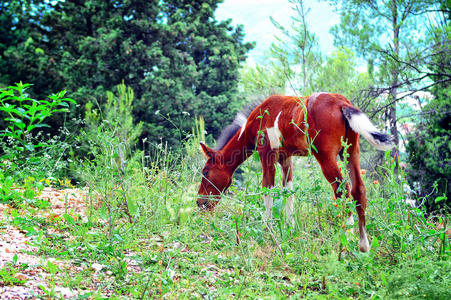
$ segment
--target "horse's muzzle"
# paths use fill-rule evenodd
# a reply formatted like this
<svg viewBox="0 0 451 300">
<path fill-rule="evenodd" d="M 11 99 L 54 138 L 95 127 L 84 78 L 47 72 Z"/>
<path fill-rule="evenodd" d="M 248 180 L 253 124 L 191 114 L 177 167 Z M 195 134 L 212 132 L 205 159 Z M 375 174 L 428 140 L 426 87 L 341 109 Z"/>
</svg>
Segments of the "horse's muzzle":
<svg viewBox="0 0 451 300">
<path fill-rule="evenodd" d="M 201 195 L 200 196 L 197 200 L 197 204 L 200 209 L 209 211 L 213 210 L 217 203 L 218 203 L 219 199 L 216 199 L 216 197 Z"/>
</svg>

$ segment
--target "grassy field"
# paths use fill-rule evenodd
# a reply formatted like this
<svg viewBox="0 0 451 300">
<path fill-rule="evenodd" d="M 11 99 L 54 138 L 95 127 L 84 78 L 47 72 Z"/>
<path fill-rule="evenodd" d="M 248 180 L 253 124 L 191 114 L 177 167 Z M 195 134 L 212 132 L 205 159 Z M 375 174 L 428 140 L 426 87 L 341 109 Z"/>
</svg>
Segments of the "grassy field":
<svg viewBox="0 0 451 300">
<path fill-rule="evenodd" d="M 372 250 L 366 254 L 358 252 L 358 235 L 353 235 L 345 224 L 348 209 L 354 210 L 354 205 L 346 200 L 333 200 L 331 188 L 322 175 L 317 162 L 308 158 L 295 159 L 294 191 L 296 223 L 293 229 L 283 218 L 283 202 L 291 193 L 276 187 L 273 192 L 275 198 L 274 219 L 267 223 L 262 218 L 264 211 L 262 196 L 265 191 L 260 188 L 261 172 L 258 162 L 252 158 L 243 165 L 233 184 L 213 213 L 197 210 L 195 201 L 204 159 L 194 140 L 177 156 L 161 146 L 150 149 L 151 157 L 134 154 L 123 173 L 107 152 L 96 164 L 86 163 L 79 167 L 88 186 L 82 202 L 86 210 L 66 212 L 51 219 L 40 217 L 38 213 L 51 209 L 39 195 L 43 185 L 30 179 L 30 186 L 16 191 L 10 199 L 1 227 L 14 226 L 31 237 L 29 244 L 35 247 L 34 254 L 40 257 L 40 269 L 47 284 L 41 287 L 36 297 L 64 297 L 60 287 L 70 290 L 73 297 L 97 299 L 105 297 L 128 298 L 301 298 L 371 298 L 376 299 L 401 298 L 451 299 L 451 276 L 450 245 L 446 232 L 450 218 L 427 219 L 420 210 L 406 205 L 402 179 L 395 176 L 386 164 L 384 179 L 374 180 L 368 173 L 363 176 L 368 192 L 367 226 Z M 12 260 L 0 269 L 1 286 L 28 285 L 14 275 L 26 271 L 31 265 Z M 3 193 L 7 192 L 5 181 L 3 177 Z M 276 176 L 281 182 L 279 169 Z"/>
</svg>

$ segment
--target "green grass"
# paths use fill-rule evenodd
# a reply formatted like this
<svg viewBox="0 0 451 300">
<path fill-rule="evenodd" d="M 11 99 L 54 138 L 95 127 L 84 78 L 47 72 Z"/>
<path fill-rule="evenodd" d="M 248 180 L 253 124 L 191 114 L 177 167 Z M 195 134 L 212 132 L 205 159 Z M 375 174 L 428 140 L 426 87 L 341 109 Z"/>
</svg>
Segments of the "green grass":
<svg viewBox="0 0 451 300">
<path fill-rule="evenodd" d="M 451 269 L 449 241 L 442 230 L 417 209 L 409 208 L 403 201 L 405 197 L 401 181 L 389 171 L 383 183 L 375 184 L 368 174 L 364 176 L 368 192 L 367 226 L 372 248 L 369 253 L 360 253 L 357 246 L 358 236 L 346 233 L 349 229 L 344 225 L 348 208 L 354 211 L 354 206 L 342 200 L 332 201 L 332 190 L 321 174 L 318 165 L 306 158 L 295 159 L 294 188 L 296 225 L 291 229 L 283 219 L 282 203 L 289 193 L 278 190 L 274 211 L 275 219 L 268 224 L 262 221 L 264 210 L 260 185 L 261 173 L 258 162 L 251 159 L 243 166 L 229 192 L 224 196 L 214 212 L 202 212 L 197 209 L 195 201 L 204 159 L 195 147 L 189 146 L 183 155 L 177 156 L 160 147 L 151 158 L 154 163 L 146 162 L 147 168 L 142 167 L 142 156 L 131 160 L 124 174 L 116 172 L 114 164 L 82 169 L 92 191 L 86 200 L 91 206 L 86 223 L 67 214 L 52 223 L 32 216 L 33 209 L 47 209 L 45 203 L 25 201 L 22 207 L 32 207 L 26 215 L 10 217 L 10 223 L 31 233 L 42 257 L 53 257 L 70 262 L 78 271 L 43 265 L 44 271 L 50 274 L 49 287 L 55 284 L 75 289 L 82 295 L 93 298 L 110 297 L 195 298 L 287 298 L 360 298 L 365 299 L 408 298 L 451 299 Z M 49 288 L 45 292 L 51 296 L 59 296 Z M 127 204 L 133 223 L 124 211 Z M 11 278 L 7 270 L 2 270 L 6 277 Z M 449 224 L 449 218 L 444 218 L 445 224 Z M 278 183 L 281 176 L 278 170 Z"/>
</svg>

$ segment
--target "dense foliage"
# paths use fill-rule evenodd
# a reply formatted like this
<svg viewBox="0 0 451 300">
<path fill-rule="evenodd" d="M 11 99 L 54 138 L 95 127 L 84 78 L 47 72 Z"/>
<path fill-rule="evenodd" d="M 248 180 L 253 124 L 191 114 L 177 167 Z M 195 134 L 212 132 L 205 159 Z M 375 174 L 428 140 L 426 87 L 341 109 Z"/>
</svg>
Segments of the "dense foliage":
<svg viewBox="0 0 451 300">
<path fill-rule="evenodd" d="M 358 44 L 370 36 L 343 32 L 342 38 L 358 43 L 340 48 L 327 57 L 320 54 L 316 37 L 308 31 L 306 2 L 290 0 L 299 14 L 294 23 L 294 34 L 279 26 L 286 39 L 273 47 L 268 65 L 243 67 L 239 81 L 237 71 L 251 45 L 244 43 L 241 27 L 233 28 L 230 22 L 216 22 L 213 13 L 219 1 L 158 0 L 76 1 L 28 1 L 0 1 L 0 249 L 0 293 L 3 297 L 42 298 L 272 298 L 403 299 L 408 298 L 451 299 L 451 234 L 449 213 L 443 210 L 430 213 L 433 209 L 450 206 L 450 85 L 451 79 L 449 18 L 425 31 L 425 39 L 409 52 L 382 52 L 373 47 L 367 72 L 358 72 Z M 378 116 L 376 106 L 392 106 L 380 98 L 361 99 L 362 89 L 385 90 L 380 84 L 394 82 L 394 74 L 407 85 L 391 87 L 393 92 L 420 89 L 431 91 L 435 98 L 419 110 L 404 110 L 413 128 L 407 148 L 409 159 L 406 169 L 396 173 L 396 161 L 385 152 L 385 161 L 375 170 L 361 170 L 368 197 L 366 224 L 372 250 L 366 253 L 358 252 L 358 226 L 349 223 L 349 212 L 356 210 L 355 204 L 345 197 L 336 199 L 313 156 L 294 158 L 293 190 L 283 189 L 281 174 L 277 171 L 276 184 L 270 191 L 274 201 L 273 219 L 265 220 L 263 198 L 269 190 L 261 187 L 262 172 L 258 156 L 248 159 L 213 213 L 200 211 L 195 204 L 205 158 L 199 151 L 199 142 L 205 139 L 205 124 L 209 133 L 216 134 L 238 106 L 237 89 L 249 95 L 266 96 L 273 92 L 303 94 L 317 89 L 343 93 L 364 109 Z M 420 4 L 429 1 L 391 0 L 377 12 L 387 14 L 391 4 L 414 8 L 402 30 L 411 28 Z M 284 204 L 291 195 L 294 199 L 294 224 L 285 221 Z M 406 192 L 407 180 L 416 188 L 417 198 L 427 204 L 428 211 L 411 203 L 412 194 Z M 379 1 L 342 1 L 358 11 L 357 4 L 374 5 Z M 344 12 L 344 21 L 356 25 L 363 20 Z M 339 164 L 341 170 L 347 170 L 345 154 Z M 398 75 L 390 72 L 401 66 Z M 171 149 L 165 142 L 179 146 Z M 368 144 L 362 141 L 362 153 Z"/>
<path fill-rule="evenodd" d="M 18 84 L 0 90 L 0 118 L 5 126 L 0 129 L 0 171 L 21 178 L 29 176 L 45 176 L 50 177 L 67 174 L 67 155 L 71 148 L 67 142 L 67 132 L 62 128 L 54 128 L 55 136 L 43 130 L 50 127 L 48 122 L 56 116 L 70 111 L 70 106 L 74 107 L 76 103 L 73 99 L 65 97 L 66 91 L 53 94 L 41 100 L 31 98 L 27 92 L 31 84 Z"/>
<path fill-rule="evenodd" d="M 436 98 L 424 108 L 425 113 L 422 117 L 416 129 L 409 137 L 409 142 L 407 148 L 409 155 L 409 167 L 407 173 L 411 185 L 415 187 L 415 193 L 420 197 L 431 196 L 425 199 L 426 208 L 431 212 L 443 208 L 449 211 L 451 210 L 451 104 L 449 100 L 451 96 L 451 89 L 447 89 L 436 95 Z"/>
<path fill-rule="evenodd" d="M 223 196 L 215 212 L 201 212 L 196 208 L 195 199 L 205 158 L 198 151 L 199 134 L 193 137 L 178 154 L 162 148 L 156 149 L 156 155 L 150 158 L 141 152 L 128 152 L 128 145 L 121 140 L 122 133 L 130 132 L 130 115 L 118 116 L 123 110 L 115 108 L 133 100 L 130 91 L 122 87 L 109 96 L 110 102 L 104 109 L 104 119 L 89 115 L 90 131 L 85 133 L 90 137 L 93 157 L 81 164 L 79 170 L 90 188 L 59 190 L 49 188 L 50 182 L 29 178 L 16 189 L 18 180 L 0 172 L 0 213 L 0 232 L 17 233 L 12 241 L 8 241 L 8 250 L 20 240 L 32 251 L 15 255 L 7 252 L 0 259 L 0 291 L 25 291 L 24 297 L 61 298 L 219 298 L 232 297 L 263 298 L 378 298 L 383 299 L 404 298 L 449 299 L 451 274 L 450 245 L 447 233 L 449 217 L 433 223 L 421 210 L 406 205 L 403 183 L 392 171 L 394 166 L 389 165 L 382 185 L 367 174 L 362 175 L 368 192 L 367 226 L 372 248 L 367 254 L 358 252 L 358 226 L 347 224 L 349 210 L 355 211 L 355 206 L 346 199 L 333 199 L 332 190 L 311 156 L 306 159 L 295 159 L 294 190 L 289 192 L 282 188 L 280 175 L 272 192 L 275 200 L 273 220 L 265 221 L 262 197 L 268 191 L 260 187 L 261 171 L 260 162 L 250 158 L 242 167 L 243 176 L 232 185 L 229 193 Z M 295 197 L 295 226 L 284 221 L 283 204 L 290 195 Z M 113 123 L 119 119 L 124 123 Z"/>
<path fill-rule="evenodd" d="M 451 212 L 451 100 L 451 17 L 451 12 L 446 9 L 446 5 L 443 1 L 440 7 L 444 12 L 443 19 L 439 19 L 436 26 L 430 30 L 426 42 L 430 45 L 427 56 L 421 62 L 428 70 L 431 75 L 432 86 L 430 90 L 435 98 L 423 108 L 417 127 L 408 139 L 407 151 L 409 155 L 409 166 L 407 173 L 410 182 L 419 197 L 430 196 L 425 202 L 428 212 L 435 212 L 440 208 Z"/>
<path fill-rule="evenodd" d="M 217 135 L 223 122 L 227 122 L 238 108 L 237 98 L 238 68 L 252 44 L 244 43 L 242 27 L 231 27 L 230 21 L 217 22 L 213 13 L 220 1 L 214 0 L 197 2 L 181 0 L 161 1 L 9 1 L 1 3 L 0 50 L 2 72 L 0 78 L 0 83 L 9 84 L 20 81 L 35 83 L 32 92 L 39 97 L 64 88 L 71 91 L 71 96 L 79 101 L 81 110 L 88 101 L 102 104 L 106 101 L 105 94 L 123 81 L 134 90 L 136 101 L 133 109 L 135 122 L 144 122 L 144 136 L 154 140 L 162 140 L 174 145 L 180 142 L 192 128 L 194 116 L 205 116 L 208 132 Z M 80 110 L 74 116 L 84 115 Z"/>
<path fill-rule="evenodd" d="M 418 27 L 417 23 L 426 21 L 425 15 L 427 11 L 435 9 L 435 4 L 429 0 L 386 0 L 382 1 L 372 0 L 365 1 L 355 0 L 328 0 L 339 10 L 341 22 L 331 29 L 336 45 L 346 46 L 353 50 L 359 56 L 368 62 L 369 66 L 377 73 L 374 79 L 374 88 L 379 94 L 383 92 L 389 95 L 379 109 L 381 110 L 396 144 L 400 141 L 398 126 L 399 115 L 396 105 L 398 94 L 406 90 L 418 88 L 411 85 L 411 81 L 416 77 L 417 70 L 412 70 L 405 62 L 417 64 L 417 60 L 413 62 L 408 61 L 421 55 L 424 50 L 418 47 L 423 33 Z M 392 151 L 392 157 L 396 156 L 396 149 Z"/>
</svg>

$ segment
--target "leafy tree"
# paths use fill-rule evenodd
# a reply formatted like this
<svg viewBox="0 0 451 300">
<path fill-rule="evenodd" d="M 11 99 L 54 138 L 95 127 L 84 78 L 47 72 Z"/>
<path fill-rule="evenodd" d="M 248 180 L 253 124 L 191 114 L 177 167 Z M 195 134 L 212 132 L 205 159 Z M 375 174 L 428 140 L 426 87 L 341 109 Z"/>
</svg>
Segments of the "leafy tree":
<svg viewBox="0 0 451 300">
<path fill-rule="evenodd" d="M 330 2 L 337 8 L 341 16 L 341 23 L 332 29 L 336 44 L 350 47 L 361 57 L 369 61 L 373 70 L 375 64 L 378 68 L 377 83 L 380 87 L 389 86 L 385 89 L 378 89 L 379 92 L 388 91 L 390 96 L 382 107 L 389 123 L 389 129 L 394 138 L 396 145 L 399 141 L 397 122 L 396 102 L 399 88 L 406 85 L 404 78 L 412 76 L 411 71 L 399 62 L 405 59 L 411 52 L 417 53 L 415 47 L 421 34 L 417 24 L 421 15 L 432 3 L 428 0 L 395 0 L 375 1 L 347 0 L 343 1 L 331 0 Z M 407 86 L 408 90 L 412 86 Z"/>
<path fill-rule="evenodd" d="M 293 9 L 296 13 L 296 16 L 292 18 L 292 29 L 287 29 L 280 25 L 276 20 L 272 20 L 274 25 L 283 33 L 284 38 L 279 37 L 278 42 L 273 44 L 271 50 L 272 56 L 276 58 L 283 69 L 285 77 L 290 88 L 295 91 L 301 91 L 300 95 L 308 95 L 316 90 L 314 83 L 315 74 L 318 67 L 321 66 L 322 58 L 319 48 L 318 38 L 313 33 L 309 31 L 308 24 L 306 20 L 309 10 L 304 4 L 304 0 L 290 0 Z"/>
<path fill-rule="evenodd" d="M 18 17 L 25 33 L 30 37 L 19 39 L 16 45 L 11 45 L 13 38 L 8 39 L 0 49 L 7 48 L 8 61 L 15 73 L 6 72 L 2 76 L 7 82 L 27 78 L 27 72 L 43 80 L 32 80 L 35 84 L 34 92 L 40 94 L 50 87 L 57 85 L 73 92 L 72 96 L 81 104 L 96 100 L 101 104 L 106 101 L 105 94 L 123 81 L 136 92 L 134 111 L 135 122 L 144 121 L 144 135 L 154 140 L 161 138 L 172 144 L 179 142 L 191 128 L 195 115 L 204 115 L 209 132 L 216 134 L 227 119 L 232 117 L 235 109 L 233 102 L 237 96 L 238 67 L 253 44 L 243 43 L 243 32 L 241 27 L 231 27 L 231 21 L 217 22 L 213 13 L 220 0 L 196 2 L 181 0 L 148 1 L 140 0 L 105 1 L 27 1 L 28 10 L 18 8 L 21 1 L 8 1 L 4 6 L 8 16 L 2 19 L 11 31 L 13 37 L 19 35 Z"/>
<path fill-rule="evenodd" d="M 450 20 L 451 14 L 449 10 L 443 17 L 442 21 L 428 31 L 428 41 L 430 45 L 430 52 L 434 55 L 428 55 L 424 63 L 431 76 L 432 82 L 432 92 L 435 97 L 431 102 L 424 107 L 417 129 L 408 137 L 407 151 L 409 155 L 409 167 L 407 171 L 407 177 L 419 196 L 431 195 L 425 203 L 429 211 L 434 211 L 440 208 L 444 208 L 451 212 L 451 104 L 449 100 L 451 96 L 451 25 Z M 445 1 L 441 8 L 446 9 Z"/>
<path fill-rule="evenodd" d="M 0 84 L 5 86 L 23 81 L 35 84 L 29 90 L 38 98 L 43 98 L 56 90 L 63 90 L 62 80 L 55 71 L 54 66 L 54 61 L 44 49 L 47 48 L 43 45 L 48 42 L 48 36 L 44 36 L 40 23 L 42 19 L 47 13 L 48 6 L 47 1 L 32 1 L 4 1 L 0 2 L 0 47 Z"/>
<path fill-rule="evenodd" d="M 355 55 L 347 48 L 343 47 L 331 54 L 331 56 L 327 57 L 325 63 L 317 69 L 317 75 L 315 79 L 315 86 L 318 91 L 328 91 L 342 94 L 349 98 L 357 105 L 366 111 L 365 104 L 361 102 L 360 91 L 366 89 L 373 83 L 367 71 L 362 73 L 357 71 L 357 61 Z"/>
<path fill-rule="evenodd" d="M 152 120 L 152 124 L 158 124 L 147 127 L 152 136 L 168 136 L 174 140 L 174 129 L 168 132 L 168 128 L 178 127 L 180 131 L 187 131 L 191 129 L 192 123 L 186 121 L 187 112 L 192 116 L 203 116 L 209 132 L 217 136 L 225 123 L 232 119 L 234 114 L 239 107 L 237 83 L 239 74 L 239 64 L 245 60 L 245 54 L 253 45 L 243 43 L 243 34 L 241 26 L 233 30 L 229 21 L 218 23 L 214 20 L 213 12 L 219 1 L 214 0 L 199 2 L 186 1 L 168 1 L 163 10 L 165 23 L 159 33 L 164 35 L 165 44 L 161 46 L 159 56 L 160 62 L 149 77 L 142 81 L 142 85 L 148 87 L 137 107 L 136 111 L 141 115 L 144 120 Z M 162 117 L 170 119 L 171 123 L 164 121 Z M 159 116 L 155 115 L 155 111 L 159 111 Z M 165 105 L 160 105 L 163 100 Z M 178 133 L 175 138 L 180 138 Z"/>
<path fill-rule="evenodd" d="M 357 72 L 357 59 L 354 54 L 349 48 L 341 47 L 329 57 L 325 57 L 320 53 L 317 37 L 309 31 L 309 27 L 306 20 L 309 10 L 301 0 L 292 0 L 291 3 L 296 14 L 292 21 L 292 28 L 288 29 L 278 24 L 276 20 L 272 20 L 274 24 L 283 34 L 283 38 L 279 37 L 277 42 L 272 45 L 271 55 L 265 59 L 265 65 L 249 66 L 244 67 L 241 74 L 242 89 L 247 93 L 268 96 L 275 93 L 285 93 L 285 89 L 300 90 L 304 96 L 316 91 L 327 91 L 341 93 L 352 99 L 357 105 L 364 104 L 366 107 L 368 103 L 361 103 L 360 91 L 371 85 L 372 81 L 368 72 L 362 73 Z"/>
<path fill-rule="evenodd" d="M 409 154 L 409 167 L 407 171 L 407 177 L 419 197 L 431 195 L 426 201 L 426 206 L 430 212 L 441 208 L 446 208 L 449 212 L 451 208 L 451 106 L 449 99 L 451 96 L 451 88 L 440 91 L 436 98 L 423 109 L 429 113 L 425 114 L 415 132 L 410 135 L 407 150 Z"/>
<path fill-rule="evenodd" d="M 268 57 L 264 60 L 270 63 L 263 65 L 252 66 L 248 64 L 244 66 L 241 70 L 240 87 L 244 94 L 251 96 L 255 96 L 264 99 L 275 94 L 284 94 L 287 83 L 287 78 L 285 75 L 284 69 L 274 58 Z"/>
<path fill-rule="evenodd" d="M 308 25 L 306 20 L 309 10 L 304 4 L 304 0 L 290 0 L 295 16 L 291 18 L 292 22 L 290 28 L 286 28 L 277 22 L 277 20 L 271 18 L 272 23 L 280 32 L 276 42 L 271 45 L 270 52 L 266 55 L 264 64 L 255 66 L 245 65 L 241 71 L 241 90 L 247 95 L 251 97 L 256 97 L 260 100 L 274 94 L 282 94 L 286 93 L 296 95 L 308 95 L 316 90 L 315 85 L 315 80 L 318 70 L 321 66 L 322 58 L 317 37 L 309 31 Z"/>
<path fill-rule="evenodd" d="M 348 45 L 369 62 L 370 74 L 374 76 L 377 88 L 373 90 L 377 95 L 389 91 L 390 97 L 378 110 L 384 111 L 390 123 L 390 131 L 398 141 L 396 102 L 400 99 L 399 90 L 404 89 L 406 96 L 418 90 L 428 90 L 435 96 L 434 100 L 422 107 L 422 111 L 416 117 L 418 124 L 416 129 L 408 138 L 407 150 L 409 158 L 409 166 L 406 171 L 408 180 L 420 196 L 432 195 L 426 199 L 426 207 L 430 212 L 440 207 L 450 207 L 449 183 L 450 173 L 450 137 L 449 97 L 451 77 L 450 60 L 451 55 L 449 22 L 450 18 L 449 1 L 409 0 L 363 1 L 350 0 L 340 1 L 331 1 L 341 13 L 341 24 L 333 29 L 336 44 Z"/>
</svg>

